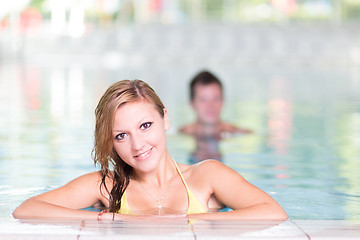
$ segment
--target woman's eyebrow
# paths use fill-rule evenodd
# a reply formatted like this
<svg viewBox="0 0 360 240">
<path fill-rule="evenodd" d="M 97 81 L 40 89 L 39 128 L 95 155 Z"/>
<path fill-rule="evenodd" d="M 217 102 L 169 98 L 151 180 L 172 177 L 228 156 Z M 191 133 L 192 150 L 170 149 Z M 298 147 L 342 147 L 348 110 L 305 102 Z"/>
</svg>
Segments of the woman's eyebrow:
<svg viewBox="0 0 360 240">
<path fill-rule="evenodd" d="M 140 125 L 146 122 L 153 121 L 152 118 L 152 116 L 151 115 L 147 115 L 143 117 L 138 121 L 139 126 Z M 117 129 L 113 129 L 113 132 L 125 132 L 125 130 Z M 152 119 L 147 119 L 150 118 Z"/>
</svg>

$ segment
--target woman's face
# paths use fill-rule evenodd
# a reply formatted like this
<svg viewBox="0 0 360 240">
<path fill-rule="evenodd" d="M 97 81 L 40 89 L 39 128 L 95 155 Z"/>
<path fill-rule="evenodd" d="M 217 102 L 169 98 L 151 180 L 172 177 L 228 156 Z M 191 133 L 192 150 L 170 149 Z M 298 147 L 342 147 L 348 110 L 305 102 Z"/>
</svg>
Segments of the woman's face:
<svg viewBox="0 0 360 240">
<path fill-rule="evenodd" d="M 164 117 L 161 116 L 153 104 L 141 101 L 131 103 L 127 103 L 116 110 L 113 128 L 113 141 L 114 147 L 120 158 L 135 169 L 141 172 L 150 172 L 156 168 L 160 160 L 165 156 L 166 148 L 166 132 L 169 128 L 169 121 L 167 115 L 166 109 L 164 109 Z"/>
</svg>

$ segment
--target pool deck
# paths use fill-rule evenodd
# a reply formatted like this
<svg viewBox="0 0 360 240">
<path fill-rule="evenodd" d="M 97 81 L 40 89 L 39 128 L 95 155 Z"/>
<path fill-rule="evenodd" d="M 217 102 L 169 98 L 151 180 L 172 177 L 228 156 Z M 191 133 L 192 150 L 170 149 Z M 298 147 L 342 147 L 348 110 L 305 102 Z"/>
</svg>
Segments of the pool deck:
<svg viewBox="0 0 360 240">
<path fill-rule="evenodd" d="M 325 239 L 360 239 L 360 221 L 336 220 L 288 220 L 283 222 L 261 221 L 207 221 L 165 220 L 143 221 L 104 222 L 90 221 L 58 221 L 28 220 L 24 221 L 12 220 L 6 221 L 3 218 L 0 222 L 0 240 L 27 239 L 61 240 L 64 239 L 76 240 L 119 239 L 139 239 L 144 240 L 149 239 L 184 239 L 188 240 L 213 239 L 221 239 L 225 240 L 230 239 L 304 239 L 312 239 L 316 240 Z"/>
</svg>

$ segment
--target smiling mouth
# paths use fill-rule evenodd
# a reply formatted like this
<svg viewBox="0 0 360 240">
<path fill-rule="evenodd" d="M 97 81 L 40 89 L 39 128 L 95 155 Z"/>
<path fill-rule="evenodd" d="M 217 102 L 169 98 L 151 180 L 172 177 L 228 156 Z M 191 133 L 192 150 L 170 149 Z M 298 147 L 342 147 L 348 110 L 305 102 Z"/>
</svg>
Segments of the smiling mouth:
<svg viewBox="0 0 360 240">
<path fill-rule="evenodd" d="M 134 157 L 141 160 L 144 159 L 145 159 L 149 156 L 152 149 L 153 148 L 150 149 L 147 151 L 135 156 Z"/>
</svg>

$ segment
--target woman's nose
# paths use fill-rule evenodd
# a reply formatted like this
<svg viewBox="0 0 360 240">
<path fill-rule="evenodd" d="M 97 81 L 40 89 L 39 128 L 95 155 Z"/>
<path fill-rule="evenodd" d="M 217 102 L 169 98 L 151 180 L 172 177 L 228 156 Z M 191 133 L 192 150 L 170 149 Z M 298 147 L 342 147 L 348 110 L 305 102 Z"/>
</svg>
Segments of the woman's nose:
<svg viewBox="0 0 360 240">
<path fill-rule="evenodd" d="M 137 134 L 133 134 L 131 138 L 132 149 L 135 151 L 137 151 L 141 150 L 144 146 L 146 144 L 144 144 L 145 142 L 143 138 L 140 133 L 139 135 L 137 132 Z"/>
</svg>

